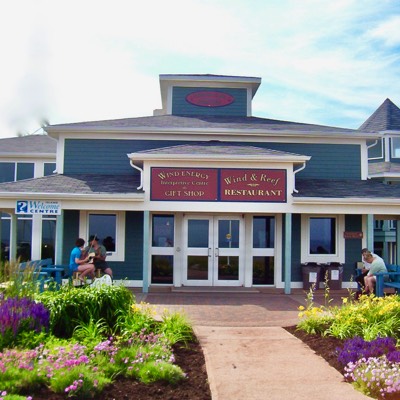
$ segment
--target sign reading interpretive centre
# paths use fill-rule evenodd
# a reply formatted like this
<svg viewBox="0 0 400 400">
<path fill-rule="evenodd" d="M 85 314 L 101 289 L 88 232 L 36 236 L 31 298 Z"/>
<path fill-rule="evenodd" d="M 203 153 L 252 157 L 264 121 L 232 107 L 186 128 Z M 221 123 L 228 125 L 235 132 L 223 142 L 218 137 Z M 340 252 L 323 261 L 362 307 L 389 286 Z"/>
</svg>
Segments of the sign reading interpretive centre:
<svg viewBox="0 0 400 400">
<path fill-rule="evenodd" d="M 152 167 L 151 172 L 151 193 L 150 197 L 152 201 L 210 201 L 233 202 L 286 202 L 286 170 L 280 169 L 221 169 L 215 168 L 211 169 L 193 168 L 168 168 Z"/>
<path fill-rule="evenodd" d="M 61 204 L 57 201 L 51 201 L 29 200 L 21 200 L 16 202 L 16 208 L 15 210 L 16 214 L 33 214 L 54 215 L 61 215 Z"/>
</svg>

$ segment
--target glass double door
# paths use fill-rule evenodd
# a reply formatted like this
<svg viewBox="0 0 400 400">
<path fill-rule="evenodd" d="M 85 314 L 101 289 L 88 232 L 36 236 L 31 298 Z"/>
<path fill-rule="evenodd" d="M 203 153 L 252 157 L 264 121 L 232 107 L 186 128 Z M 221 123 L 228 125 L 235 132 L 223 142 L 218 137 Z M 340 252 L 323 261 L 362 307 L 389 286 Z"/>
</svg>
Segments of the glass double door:
<svg viewBox="0 0 400 400">
<path fill-rule="evenodd" d="M 243 283 L 243 238 L 244 234 L 243 221 L 240 217 L 230 216 L 184 216 L 184 241 L 185 245 L 183 251 L 184 263 L 183 284 L 189 286 L 241 286 Z"/>
</svg>

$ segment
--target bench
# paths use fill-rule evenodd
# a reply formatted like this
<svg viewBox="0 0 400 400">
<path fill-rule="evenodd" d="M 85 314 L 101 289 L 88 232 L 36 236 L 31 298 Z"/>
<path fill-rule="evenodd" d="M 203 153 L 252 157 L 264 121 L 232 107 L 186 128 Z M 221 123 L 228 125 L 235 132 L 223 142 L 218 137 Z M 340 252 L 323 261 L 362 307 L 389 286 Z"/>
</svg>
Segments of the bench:
<svg viewBox="0 0 400 400">
<path fill-rule="evenodd" d="M 376 276 L 376 297 L 384 297 L 384 288 L 390 288 L 394 289 L 396 294 L 397 294 L 400 289 L 400 265 L 387 265 L 388 273 L 378 273 L 374 276 Z"/>
<path fill-rule="evenodd" d="M 33 269 L 34 277 L 39 281 L 39 287 L 40 291 L 44 291 L 44 286 L 54 280 L 57 285 L 61 285 L 62 281 L 62 277 L 66 271 L 66 266 L 58 265 L 54 265 L 52 259 L 48 258 L 49 259 L 35 260 L 24 262 L 19 264 L 20 271 L 23 272 L 28 266 Z"/>
</svg>

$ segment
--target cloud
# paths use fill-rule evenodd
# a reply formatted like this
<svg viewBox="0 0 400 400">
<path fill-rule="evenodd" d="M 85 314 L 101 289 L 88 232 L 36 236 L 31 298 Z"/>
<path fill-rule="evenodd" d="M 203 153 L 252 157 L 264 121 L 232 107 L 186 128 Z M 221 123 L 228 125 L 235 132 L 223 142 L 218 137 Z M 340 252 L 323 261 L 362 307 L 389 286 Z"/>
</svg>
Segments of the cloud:
<svg viewBox="0 0 400 400">
<path fill-rule="evenodd" d="M 362 122 L 356 117 L 371 113 L 387 96 L 400 106 L 399 53 L 396 47 L 400 41 L 400 7 L 395 0 L 372 1 L 338 0 L 334 2 L 326 0 L 252 0 L 179 0 L 142 2 L 138 3 L 126 0 L 106 1 L 79 1 L 22 0 L 8 4 L 0 30 L 0 41 L 5 57 L 0 66 L 0 136 L 13 136 L 17 131 L 32 132 L 38 128 L 40 119 L 47 118 L 52 124 L 59 123 L 151 115 L 153 110 L 161 106 L 158 75 L 165 73 L 203 73 L 254 76 L 261 76 L 263 83 L 254 100 L 254 112 L 261 116 L 333 125 L 344 123 L 357 126 Z"/>
</svg>

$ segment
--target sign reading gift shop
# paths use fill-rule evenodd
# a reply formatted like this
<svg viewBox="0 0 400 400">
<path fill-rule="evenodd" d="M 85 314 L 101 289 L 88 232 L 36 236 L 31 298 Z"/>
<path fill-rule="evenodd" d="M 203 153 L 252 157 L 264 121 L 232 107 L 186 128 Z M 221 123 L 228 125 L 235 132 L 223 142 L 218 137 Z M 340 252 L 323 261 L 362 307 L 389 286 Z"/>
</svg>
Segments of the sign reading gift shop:
<svg viewBox="0 0 400 400">
<path fill-rule="evenodd" d="M 51 201 L 29 200 L 21 200 L 16 202 L 16 206 L 15 211 L 16 214 L 31 214 L 54 215 L 61 215 L 61 206 L 60 202 L 56 201 Z"/>
<path fill-rule="evenodd" d="M 178 168 L 168 168 L 152 167 L 151 172 L 151 201 L 212 201 L 235 202 L 286 202 L 286 170 L 278 169 L 226 169 Z"/>
</svg>

